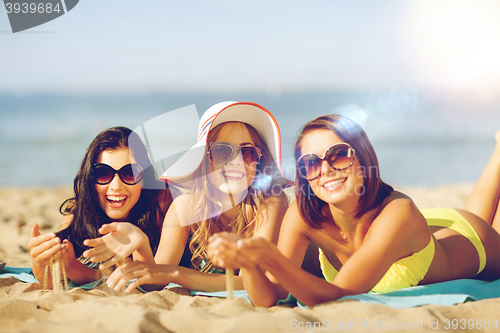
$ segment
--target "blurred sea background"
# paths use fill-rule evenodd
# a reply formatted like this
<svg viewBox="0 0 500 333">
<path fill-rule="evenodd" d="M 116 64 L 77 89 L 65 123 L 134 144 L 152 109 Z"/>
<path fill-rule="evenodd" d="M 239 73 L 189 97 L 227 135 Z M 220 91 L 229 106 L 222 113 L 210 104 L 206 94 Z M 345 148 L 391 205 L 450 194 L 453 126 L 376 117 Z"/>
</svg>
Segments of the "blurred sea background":
<svg viewBox="0 0 500 333">
<path fill-rule="evenodd" d="M 289 178 L 294 178 L 293 144 L 302 126 L 317 116 L 333 113 L 348 115 L 363 125 L 379 157 L 381 178 L 396 186 L 428 186 L 477 181 L 495 145 L 494 136 L 500 128 L 500 4 L 498 0 L 364 0 L 264 1 L 196 0 L 181 2 L 150 0 L 147 5 L 131 0 L 85 0 L 57 19 L 24 31 L 13 33 L 6 10 L 0 9 L 0 186 L 58 186 L 71 184 L 86 149 L 97 133 L 108 127 L 122 125 L 135 129 L 143 124 L 158 124 L 154 142 L 159 158 L 173 155 L 170 161 L 195 142 L 198 117 L 209 107 L 221 101 L 249 101 L 261 104 L 274 114 L 281 128 L 284 169 Z"/>
<path fill-rule="evenodd" d="M 500 128 L 500 103 L 495 103 L 492 98 L 474 98 L 471 102 L 467 95 L 421 92 L 409 84 L 394 85 L 365 91 L 303 92 L 276 94 L 237 93 L 183 94 L 113 94 L 91 95 L 18 94 L 0 95 L 0 186 L 58 186 L 72 184 L 86 149 L 97 133 L 108 127 L 122 125 L 134 129 L 156 117 L 165 116 L 160 120 L 164 135 L 163 141 L 155 143 L 165 149 L 164 157 L 180 152 L 196 142 L 197 120 L 168 116 L 170 111 L 195 104 L 199 117 L 211 105 L 227 100 L 256 102 L 264 106 L 274 114 L 281 128 L 283 164 L 286 173 L 291 180 L 294 172 L 293 145 L 303 125 L 317 116 L 332 113 L 344 114 L 354 119 L 365 129 L 378 155 L 381 177 L 388 183 L 399 186 L 436 186 L 444 184 L 476 181 L 489 158 L 495 144 L 494 135 Z"/>
</svg>

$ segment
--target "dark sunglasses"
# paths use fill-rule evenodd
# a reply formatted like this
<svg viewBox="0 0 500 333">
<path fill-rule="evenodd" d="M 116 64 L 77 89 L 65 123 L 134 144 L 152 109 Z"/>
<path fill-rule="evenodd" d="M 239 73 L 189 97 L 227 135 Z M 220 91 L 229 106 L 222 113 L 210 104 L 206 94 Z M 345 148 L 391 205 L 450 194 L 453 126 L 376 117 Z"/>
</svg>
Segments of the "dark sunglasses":
<svg viewBox="0 0 500 333">
<path fill-rule="evenodd" d="M 321 173 L 322 162 L 325 161 L 335 170 L 340 171 L 347 169 L 353 164 L 354 160 L 355 151 L 348 143 L 338 143 L 328 148 L 323 157 L 313 153 L 303 155 L 298 159 L 297 164 L 299 175 L 307 180 L 313 180 L 319 177 Z"/>
<path fill-rule="evenodd" d="M 125 184 L 130 185 L 134 185 L 138 183 L 142 180 L 142 175 L 143 169 L 137 164 L 128 164 L 124 166 L 119 170 L 117 170 L 106 164 L 98 163 L 93 165 L 92 170 L 92 175 L 94 182 L 100 185 L 105 185 L 110 183 L 113 179 L 115 174 L 118 174 L 121 181 Z"/>
<path fill-rule="evenodd" d="M 230 161 L 234 159 L 240 152 L 243 160 L 245 164 L 249 165 L 258 163 L 260 160 L 262 155 L 261 150 L 257 147 L 251 144 L 237 145 L 232 143 L 224 142 L 210 143 L 210 147 L 207 153 L 209 158 L 213 165 L 220 165 L 225 164 Z"/>
</svg>

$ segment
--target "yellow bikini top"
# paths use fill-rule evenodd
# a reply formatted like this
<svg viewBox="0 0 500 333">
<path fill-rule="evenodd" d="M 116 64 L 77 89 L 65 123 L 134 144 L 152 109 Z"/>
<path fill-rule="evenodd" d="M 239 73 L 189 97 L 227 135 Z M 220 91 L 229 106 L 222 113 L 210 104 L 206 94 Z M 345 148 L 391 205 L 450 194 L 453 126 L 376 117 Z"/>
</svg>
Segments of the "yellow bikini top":
<svg viewBox="0 0 500 333">
<path fill-rule="evenodd" d="M 380 293 L 392 291 L 418 285 L 418 284 L 425 276 L 429 268 L 434 256 L 435 250 L 434 238 L 432 236 L 431 239 L 426 247 L 420 251 L 416 252 L 409 256 L 401 259 L 392 264 L 389 269 L 383 277 L 371 291 Z M 331 283 L 339 272 L 331 265 L 331 264 L 326 254 L 319 248 L 319 258 L 321 269 L 326 280 Z"/>
</svg>

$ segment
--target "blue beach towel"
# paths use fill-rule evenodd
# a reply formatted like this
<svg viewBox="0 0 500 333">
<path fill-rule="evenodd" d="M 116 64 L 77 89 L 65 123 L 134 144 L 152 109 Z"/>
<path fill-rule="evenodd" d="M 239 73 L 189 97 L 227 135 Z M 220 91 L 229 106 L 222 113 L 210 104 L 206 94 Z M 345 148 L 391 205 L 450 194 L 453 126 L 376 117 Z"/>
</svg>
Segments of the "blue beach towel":
<svg viewBox="0 0 500 333">
<path fill-rule="evenodd" d="M 343 297 L 339 300 L 350 299 L 357 300 L 364 303 L 373 303 L 380 304 L 395 308 L 406 308 L 432 304 L 437 305 L 453 305 L 470 301 L 474 301 L 495 298 L 500 298 L 500 279 L 493 281 L 485 281 L 470 279 L 463 279 L 407 288 L 387 293 L 367 293 Z M 30 283 L 39 283 L 32 274 L 32 268 L 25 268 L 5 267 L 0 273 L 0 278 L 13 276 L 23 282 Z M 224 298 L 228 295 L 225 291 L 217 292 L 212 292 L 190 291 L 191 296 L 207 296 Z M 70 288 L 76 287 L 87 290 L 95 288 L 108 278 L 104 277 L 99 280 L 94 282 L 78 286 L 70 281 Z M 291 295 L 285 300 L 279 301 L 277 305 L 284 304 L 288 304 L 295 305 L 306 308 L 307 307 L 298 301 Z M 245 290 L 235 290 L 232 296 L 243 298 L 251 303 L 250 297 Z M 171 284 L 167 288 L 178 287 L 180 285 Z M 141 287 L 139 291 L 146 292 Z"/>
<path fill-rule="evenodd" d="M 0 278 L 9 277 L 14 277 L 25 283 L 39 283 L 33 274 L 31 268 L 23 268 L 11 267 L 5 266 L 0 272 Z M 88 290 L 94 289 L 95 288 L 102 283 L 107 280 L 107 276 L 96 281 L 92 282 L 82 285 L 78 285 L 70 280 L 68 286 L 70 289 L 77 288 Z M 140 286 L 138 289 L 143 292 L 145 292 Z"/>
<path fill-rule="evenodd" d="M 430 304 L 447 305 L 452 305 L 469 301 L 474 301 L 495 298 L 500 298 L 500 279 L 493 281 L 484 281 L 472 279 L 462 279 L 408 288 L 381 294 L 377 293 L 370 293 L 348 296 L 341 299 L 354 299 L 366 303 L 376 303 L 381 304 L 395 308 L 406 308 Z"/>
<path fill-rule="evenodd" d="M 30 283 L 38 283 L 37 279 L 33 276 L 31 268 L 24 268 L 10 267 L 6 266 L 1 270 L 0 274 L 0 278 L 9 277 L 14 277 L 18 279 L 23 282 Z"/>
<path fill-rule="evenodd" d="M 387 293 L 368 293 L 349 296 L 344 297 L 338 300 L 352 299 L 365 303 L 374 303 L 388 306 L 394 308 L 407 308 L 425 305 L 453 305 L 470 301 L 474 301 L 495 298 L 500 298 L 500 280 L 490 281 L 485 281 L 470 279 L 462 279 L 427 285 L 407 288 Z M 296 300 L 293 296 L 289 295 L 288 299 L 279 301 L 277 305 L 286 304 L 296 305 L 302 308 L 307 308 L 307 306 Z M 206 292 L 192 291 L 191 295 L 198 295 L 220 297 L 226 297 L 226 292 Z M 242 297 L 251 303 L 249 296 L 244 290 L 238 290 L 233 293 L 234 297 Z"/>
</svg>

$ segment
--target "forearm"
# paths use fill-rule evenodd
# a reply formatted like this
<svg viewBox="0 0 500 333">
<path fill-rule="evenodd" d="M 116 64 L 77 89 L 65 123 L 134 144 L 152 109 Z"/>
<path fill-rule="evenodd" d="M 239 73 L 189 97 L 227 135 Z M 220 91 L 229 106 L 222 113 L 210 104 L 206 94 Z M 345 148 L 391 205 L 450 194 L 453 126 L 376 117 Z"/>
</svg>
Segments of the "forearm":
<svg viewBox="0 0 500 333">
<path fill-rule="evenodd" d="M 308 306 L 312 306 L 321 303 L 334 300 L 352 293 L 311 274 L 298 267 L 280 253 L 278 253 L 270 257 L 270 260 L 261 266 L 271 273 L 281 286 L 299 300 Z"/>
<path fill-rule="evenodd" d="M 40 265 L 36 260 L 32 260 L 32 266 L 33 274 L 38 281 L 43 286 L 44 281 L 45 267 L 45 266 Z"/>
<path fill-rule="evenodd" d="M 177 267 L 176 271 L 172 280 L 173 282 L 191 290 L 207 291 L 208 292 L 222 291 L 226 290 L 225 274 L 222 274 L 201 272 L 196 270 L 183 267 Z M 243 284 L 243 280 L 241 276 L 234 275 L 234 287 L 236 290 L 240 290 L 244 289 Z"/>
<path fill-rule="evenodd" d="M 65 268 L 67 277 L 72 281 L 79 285 L 80 285 L 95 281 L 101 278 L 103 274 L 99 269 L 93 269 L 88 267 L 84 265 L 79 261 L 75 257 Z"/>
<path fill-rule="evenodd" d="M 248 268 L 241 268 L 242 272 L 243 284 L 252 301 L 255 306 L 265 307 L 269 307 L 275 305 L 278 300 L 285 297 L 280 297 L 277 290 L 278 286 L 274 284 L 269 280 L 260 267 L 259 265 Z"/>
<path fill-rule="evenodd" d="M 87 267 L 82 264 L 75 258 L 65 268 L 67 277 L 74 282 L 79 285 L 91 282 L 99 279 L 102 275 L 100 271 L 96 269 L 92 269 Z M 46 282 L 50 284 L 52 280 L 49 276 L 45 282 L 45 276 L 46 266 L 40 264 L 33 259 L 32 264 L 33 274 L 40 284 L 41 284 L 46 288 L 51 288 L 51 285 L 44 286 Z M 49 272 L 50 275 L 50 269 Z"/>
<path fill-rule="evenodd" d="M 149 241 L 145 241 L 136 251 L 133 252 L 133 260 L 143 261 L 144 262 L 154 264 L 155 262 L 154 256 L 151 248 L 149 244 Z"/>
</svg>

